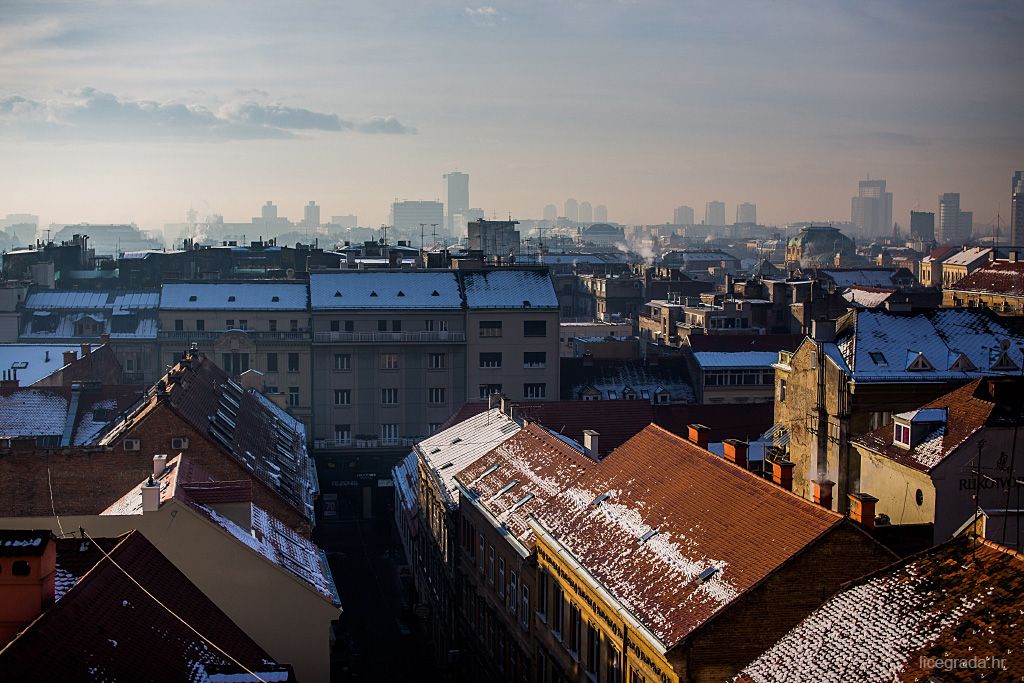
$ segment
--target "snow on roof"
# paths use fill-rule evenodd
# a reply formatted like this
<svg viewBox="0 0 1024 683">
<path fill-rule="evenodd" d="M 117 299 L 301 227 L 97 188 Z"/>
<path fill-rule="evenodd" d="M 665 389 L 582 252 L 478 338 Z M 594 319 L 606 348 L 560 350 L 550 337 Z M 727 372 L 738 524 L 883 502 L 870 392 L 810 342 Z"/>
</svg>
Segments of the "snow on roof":
<svg viewBox="0 0 1024 683">
<path fill-rule="evenodd" d="M 16 370 L 18 379 L 21 386 L 27 386 L 32 384 L 64 366 L 63 353 L 67 351 L 75 351 L 77 356 L 80 346 L 32 344 L 0 344 L 0 370 Z"/>
<path fill-rule="evenodd" d="M 117 401 L 113 399 L 105 399 L 94 403 L 86 410 L 80 419 L 74 433 L 72 443 L 76 446 L 84 445 L 92 442 L 114 418 L 117 414 Z"/>
<path fill-rule="evenodd" d="M 98 309 L 107 307 L 111 294 L 107 292 L 55 291 L 34 292 L 28 296 L 25 303 L 26 309 L 65 310 Z"/>
<path fill-rule="evenodd" d="M 479 308 L 559 308 L 558 300 L 549 274 L 545 272 L 517 270 L 496 270 L 483 272 L 470 272 L 465 274 L 464 279 L 467 304 L 470 309 Z"/>
<path fill-rule="evenodd" d="M 821 272 L 829 277 L 837 287 L 844 287 L 863 286 L 883 288 L 892 288 L 894 284 L 893 279 L 897 271 L 893 269 L 871 269 L 843 270 L 821 269 Z"/>
<path fill-rule="evenodd" d="M 417 444 L 416 451 L 436 477 L 453 504 L 458 501 L 459 495 L 454 479 L 455 475 L 483 455 L 519 432 L 521 427 L 498 408 L 494 408 L 481 413 L 427 438 Z"/>
<path fill-rule="evenodd" d="M 698 352 L 693 353 L 698 365 L 704 369 L 727 368 L 768 368 L 778 361 L 779 356 L 778 352 L 748 351 L 744 352 Z"/>
<path fill-rule="evenodd" d="M 412 512 L 417 507 L 418 472 L 416 452 L 411 452 L 393 468 L 392 475 L 399 504 L 408 512 Z"/>
<path fill-rule="evenodd" d="M 183 283 L 181 284 L 163 284 L 160 297 L 160 309 L 165 310 L 306 310 L 307 289 L 304 283 Z"/>
<path fill-rule="evenodd" d="M 854 306 L 862 308 L 876 308 L 883 305 L 888 298 L 895 293 L 891 290 L 878 291 L 876 288 L 866 289 L 859 287 L 852 287 L 843 292 L 842 297 L 848 302 Z"/>
<path fill-rule="evenodd" d="M 0 394 L 0 438 L 17 437 L 63 435 L 68 409 L 68 401 L 61 393 L 39 389 L 27 389 L 23 388 Z"/>
<path fill-rule="evenodd" d="M 310 279 L 310 296 L 313 310 L 350 309 L 462 309 L 462 299 L 455 273 L 450 271 L 440 272 L 397 272 L 391 271 L 379 272 L 373 270 L 333 273 L 312 273 Z"/>
<path fill-rule="evenodd" d="M 991 248 L 981 247 L 972 247 L 967 249 L 964 249 L 943 261 L 943 266 L 956 265 L 969 266 L 980 260 L 987 260 L 988 254 L 992 251 Z"/>
<path fill-rule="evenodd" d="M 88 318 L 103 326 L 102 332 L 110 335 L 111 339 L 155 339 L 157 335 L 157 319 L 148 317 L 138 317 L 133 331 L 113 331 L 111 324 L 111 316 L 97 312 L 58 314 L 56 324 L 52 330 L 45 324 L 39 325 L 37 316 L 23 318 L 24 326 L 19 339 L 78 339 L 95 341 L 96 333 L 76 334 L 75 323 Z M 123 309 L 116 309 L 113 314 L 118 315 Z"/>
<path fill-rule="evenodd" d="M 942 423 L 946 422 L 947 416 L 947 410 L 944 408 L 922 408 L 915 410 L 896 414 L 895 417 L 914 423 Z"/>
<path fill-rule="evenodd" d="M 156 292 L 129 292 L 116 295 L 112 308 L 126 310 L 155 309 L 159 307 L 160 301 L 160 293 Z"/>
</svg>

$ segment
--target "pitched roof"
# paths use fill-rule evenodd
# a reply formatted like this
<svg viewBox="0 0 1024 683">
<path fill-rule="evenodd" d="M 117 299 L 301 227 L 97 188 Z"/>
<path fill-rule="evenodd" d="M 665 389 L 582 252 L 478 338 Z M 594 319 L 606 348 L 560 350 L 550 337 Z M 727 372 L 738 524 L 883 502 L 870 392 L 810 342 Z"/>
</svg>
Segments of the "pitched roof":
<svg viewBox="0 0 1024 683">
<path fill-rule="evenodd" d="M 803 335 L 787 334 L 770 334 L 766 335 L 748 334 L 741 335 L 690 335 L 685 338 L 685 342 L 693 352 L 720 352 L 727 353 L 747 351 L 755 352 L 760 351 L 794 351 L 803 339 Z"/>
<path fill-rule="evenodd" d="M 69 386 L 45 387 L 23 387 L 0 390 L 0 438 L 37 437 L 50 437 L 54 440 L 48 446 L 72 445 L 77 446 L 89 444 L 122 414 L 138 402 L 143 393 L 140 387 L 119 385 L 94 387 L 86 385 L 79 389 Z"/>
<path fill-rule="evenodd" d="M 532 547 L 535 539 L 528 522 L 529 516 L 543 509 L 549 499 L 576 480 L 594 461 L 584 455 L 581 450 L 536 423 L 529 423 L 525 428 L 484 455 L 455 475 L 456 480 L 475 495 L 475 499 L 508 528 L 512 536 L 527 547 Z"/>
<path fill-rule="evenodd" d="M 959 251 L 961 248 L 954 246 L 937 246 L 922 260 L 932 262 L 942 262 L 948 257 Z"/>
<path fill-rule="evenodd" d="M 0 344 L 0 371 L 14 370 L 21 386 L 31 385 L 64 366 L 63 356 L 64 352 L 79 351 L 79 346 L 39 344 Z"/>
<path fill-rule="evenodd" d="M 455 271 L 413 271 L 405 272 L 368 270 L 362 271 L 327 273 L 312 273 L 310 277 L 310 297 L 313 310 L 352 309 L 461 309 L 463 303 Z"/>
<path fill-rule="evenodd" d="M 731 368 L 759 368 L 768 369 L 779 360 L 778 352 L 770 351 L 747 351 L 745 352 L 698 352 L 694 354 L 697 365 L 704 369 Z"/>
<path fill-rule="evenodd" d="M 235 673 L 240 681 L 253 680 L 140 589 L 114 562 L 172 611 L 249 669 L 267 674 L 266 680 L 290 680 L 289 670 L 279 665 L 137 531 L 124 536 L 110 552 L 112 560 L 100 559 L 59 599 L 0 652 L 0 669 L 13 680 L 88 680 L 131 681 L 149 678 L 198 682 L 208 681 L 210 673 Z M 69 553 L 75 553 L 84 541 L 71 541 L 58 544 L 58 567 Z M 61 643 L 57 657 L 54 653 L 54 643 Z"/>
<path fill-rule="evenodd" d="M 1024 560 L 1021 555 L 986 542 L 975 544 L 966 539 L 954 539 L 852 583 L 809 616 L 745 669 L 736 680 L 760 683 L 786 682 L 796 680 L 885 682 L 926 680 L 937 674 L 943 680 L 978 680 L 991 674 L 993 680 L 1020 680 L 1024 675 L 1024 628 L 1020 616 L 1024 609 Z M 980 666 L 968 664 L 940 670 L 927 664 L 934 659 L 985 662 Z"/>
<path fill-rule="evenodd" d="M 943 265 L 957 265 L 970 266 L 983 261 L 987 260 L 993 249 L 986 247 L 971 247 L 962 250 L 948 257 L 943 261 Z"/>
<path fill-rule="evenodd" d="M 199 433 L 207 434 L 231 457 L 242 465 L 264 484 L 279 494 L 305 517 L 312 520 L 314 515 L 313 498 L 318 488 L 313 461 L 306 448 L 305 432 L 302 424 L 257 391 L 243 388 L 210 360 L 198 353 L 190 353 L 162 378 L 164 393 L 151 389 L 148 402 L 112 429 L 101 441 L 102 446 L 111 443 L 164 401 Z"/>
<path fill-rule="evenodd" d="M 615 598 L 668 647 L 670 648 L 833 526 L 843 519 L 652 424 L 595 466 L 554 498 L 535 517 Z M 702 581 L 697 577 L 713 567 L 714 574 Z"/>
<path fill-rule="evenodd" d="M 1024 262 L 1020 261 L 1015 262 L 997 261 L 988 264 L 977 269 L 972 273 L 958 280 L 946 289 L 950 290 L 995 294 L 1018 297 L 1024 296 Z"/>
<path fill-rule="evenodd" d="M 308 286 L 304 283 L 264 283 L 256 282 L 234 283 L 196 283 L 164 283 L 160 296 L 160 310 L 253 310 L 306 311 Z"/>
<path fill-rule="evenodd" d="M 495 271 L 469 272 L 463 276 L 467 305 L 470 309 L 547 308 L 559 308 L 559 303 L 549 274 L 545 271 L 513 270 L 493 270 Z"/>
</svg>

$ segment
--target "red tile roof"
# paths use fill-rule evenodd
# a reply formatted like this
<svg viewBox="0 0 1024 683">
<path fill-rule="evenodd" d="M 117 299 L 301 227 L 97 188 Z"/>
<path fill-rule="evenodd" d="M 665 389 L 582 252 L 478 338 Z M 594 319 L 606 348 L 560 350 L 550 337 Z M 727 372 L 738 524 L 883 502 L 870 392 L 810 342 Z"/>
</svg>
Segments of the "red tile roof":
<svg viewBox="0 0 1024 683">
<path fill-rule="evenodd" d="M 76 584 L 0 652 L 0 669 L 8 680 L 67 681 L 103 680 L 116 681 L 156 680 L 205 681 L 212 669 L 241 673 L 240 669 L 147 595 L 110 560 L 101 558 Z M 111 559 L 158 599 L 200 633 L 251 670 L 266 673 L 283 669 L 244 632 L 240 629 L 153 546 L 139 532 L 132 532 L 123 537 L 110 552 Z M 74 543 L 59 544 L 61 553 L 76 552 Z"/>
<path fill-rule="evenodd" d="M 1014 262 L 999 261 L 988 263 L 946 288 L 950 290 L 1002 295 L 1010 297 L 1019 297 L 1024 296 L 1024 262 Z"/>
<path fill-rule="evenodd" d="M 569 485 L 535 514 L 541 524 L 642 623 L 668 647 L 672 647 L 724 607 L 836 525 L 843 519 L 652 424 Z M 712 567 L 718 571 L 704 582 L 696 577 Z"/>
</svg>

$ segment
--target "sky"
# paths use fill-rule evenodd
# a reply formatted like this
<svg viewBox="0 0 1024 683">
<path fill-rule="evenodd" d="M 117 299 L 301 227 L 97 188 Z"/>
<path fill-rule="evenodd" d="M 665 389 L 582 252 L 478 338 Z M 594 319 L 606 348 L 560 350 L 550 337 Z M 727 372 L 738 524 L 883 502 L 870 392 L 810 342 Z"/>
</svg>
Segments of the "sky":
<svg viewBox="0 0 1024 683">
<path fill-rule="evenodd" d="M 959 191 L 976 224 L 1007 217 L 1011 173 L 1024 167 L 1024 71 L 1019 56 L 1024 33 L 1024 1 L 852 1 L 578 0 L 309 2 L 223 1 L 0 1 L 0 213 L 35 213 L 42 223 L 135 222 L 148 230 L 184 220 L 188 207 L 235 222 L 249 220 L 268 199 L 297 221 L 307 200 L 318 201 L 323 216 L 357 214 L 361 225 L 380 225 L 395 199 L 442 199 L 442 174 L 456 169 L 470 174 L 471 204 L 492 215 L 530 218 L 570 197 L 608 206 L 610 220 L 626 223 L 666 223 L 677 205 L 695 206 L 699 221 L 706 201 L 723 200 L 730 219 L 739 201 L 756 202 L 759 222 L 779 225 L 798 220 L 848 220 L 858 178 L 885 178 L 894 196 L 894 219 L 906 227 L 911 208 L 934 211 L 941 192 Z"/>
</svg>

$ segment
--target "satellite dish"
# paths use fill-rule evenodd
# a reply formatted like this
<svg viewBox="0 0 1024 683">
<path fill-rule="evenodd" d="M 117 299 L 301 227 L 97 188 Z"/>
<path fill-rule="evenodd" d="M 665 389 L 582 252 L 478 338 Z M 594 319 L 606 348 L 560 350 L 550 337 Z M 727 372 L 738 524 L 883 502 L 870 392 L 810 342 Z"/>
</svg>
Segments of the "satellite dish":
<svg viewBox="0 0 1024 683">
<path fill-rule="evenodd" d="M 1009 339 L 1004 339 L 999 342 L 999 344 L 1000 348 L 1005 351 L 1009 349 L 1011 344 Z"/>
</svg>

